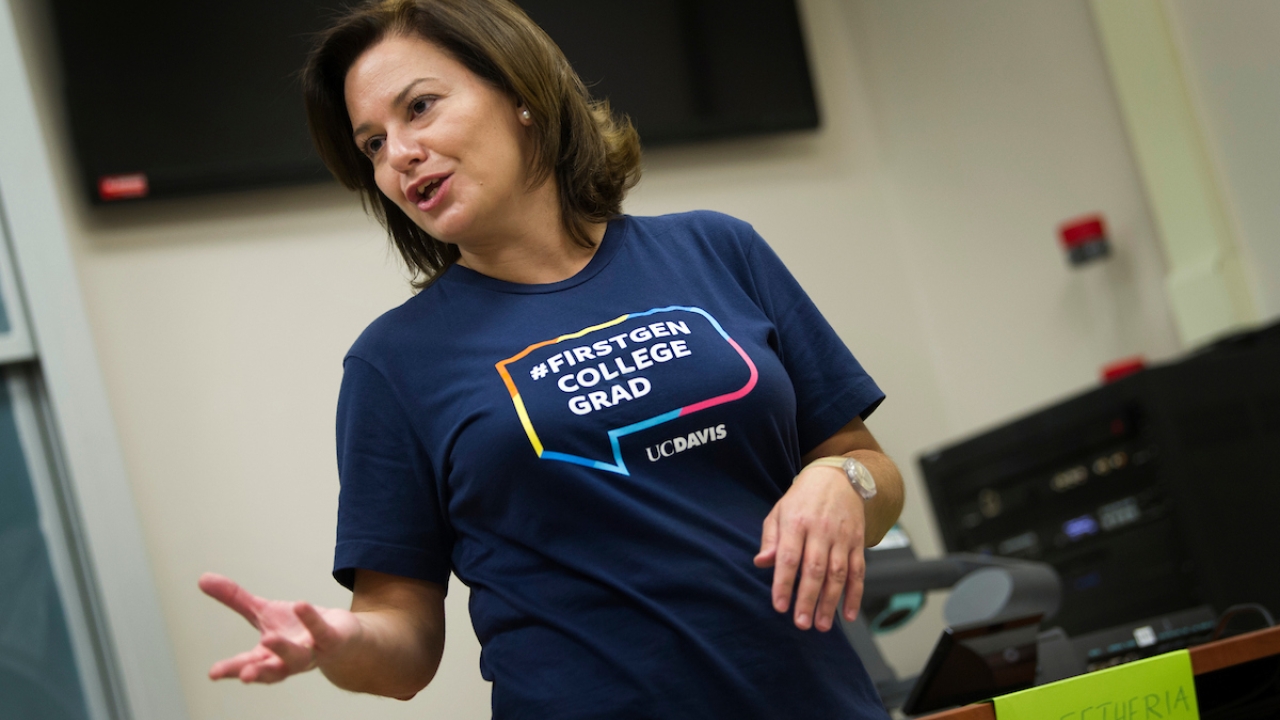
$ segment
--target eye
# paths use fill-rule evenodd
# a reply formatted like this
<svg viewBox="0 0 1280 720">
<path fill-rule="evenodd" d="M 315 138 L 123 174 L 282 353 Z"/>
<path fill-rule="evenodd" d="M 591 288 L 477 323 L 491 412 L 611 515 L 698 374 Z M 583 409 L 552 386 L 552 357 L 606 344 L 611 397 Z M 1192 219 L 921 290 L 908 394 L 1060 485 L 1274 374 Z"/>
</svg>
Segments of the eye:
<svg viewBox="0 0 1280 720">
<path fill-rule="evenodd" d="M 381 150 L 385 143 L 385 138 L 381 136 L 372 136 L 364 141 L 360 148 L 365 155 L 371 158 L 377 154 Z"/>
<path fill-rule="evenodd" d="M 411 101 L 410 106 L 411 115 L 418 116 L 423 114 L 430 110 L 437 98 L 434 96 L 421 96 Z"/>
</svg>

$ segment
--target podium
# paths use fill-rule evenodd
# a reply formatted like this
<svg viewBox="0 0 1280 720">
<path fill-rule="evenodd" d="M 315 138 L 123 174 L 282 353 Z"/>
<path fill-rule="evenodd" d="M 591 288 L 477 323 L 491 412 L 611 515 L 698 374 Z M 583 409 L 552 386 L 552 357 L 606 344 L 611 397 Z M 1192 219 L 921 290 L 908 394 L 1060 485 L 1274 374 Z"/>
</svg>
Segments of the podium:
<svg viewBox="0 0 1280 720">
<path fill-rule="evenodd" d="M 1273 627 L 1189 648 L 1201 717 L 1227 718 L 1238 717 L 1280 717 L 1280 627 Z M 980 703 L 919 717 L 919 720 L 998 720 L 992 703 Z M 1271 709 L 1272 714 L 1261 715 L 1265 708 Z"/>
</svg>

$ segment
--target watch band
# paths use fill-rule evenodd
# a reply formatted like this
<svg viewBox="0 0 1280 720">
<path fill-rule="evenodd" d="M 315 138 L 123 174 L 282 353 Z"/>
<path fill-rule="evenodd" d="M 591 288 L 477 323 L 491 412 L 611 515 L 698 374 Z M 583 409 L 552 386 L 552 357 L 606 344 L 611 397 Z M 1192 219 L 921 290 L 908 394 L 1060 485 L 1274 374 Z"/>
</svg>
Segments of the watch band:
<svg viewBox="0 0 1280 720">
<path fill-rule="evenodd" d="M 854 458 L 843 456 L 830 456 L 818 458 L 805 467 L 820 466 L 833 467 L 844 471 L 853 488 L 864 500 L 868 500 L 876 495 L 877 489 L 875 481 L 868 468 L 862 463 Z"/>
</svg>

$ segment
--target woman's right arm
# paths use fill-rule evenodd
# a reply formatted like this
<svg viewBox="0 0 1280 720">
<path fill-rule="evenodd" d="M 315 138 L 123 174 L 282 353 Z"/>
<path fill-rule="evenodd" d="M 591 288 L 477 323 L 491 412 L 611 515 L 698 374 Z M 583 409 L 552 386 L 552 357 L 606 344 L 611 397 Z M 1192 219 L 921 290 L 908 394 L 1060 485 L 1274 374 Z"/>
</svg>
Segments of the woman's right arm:
<svg viewBox="0 0 1280 720">
<path fill-rule="evenodd" d="M 305 602 L 274 601 L 256 597 L 227 578 L 207 573 L 200 580 L 200 589 L 244 616 L 262 634 L 256 648 L 214 664 L 209 673 L 212 679 L 238 678 L 245 682 L 273 683 L 317 667 L 339 688 L 403 699 L 411 698 L 431 681 L 438 667 L 444 644 L 444 587 L 435 583 L 358 569 L 351 610 L 317 607 Z"/>
<path fill-rule="evenodd" d="M 317 651 L 317 663 L 324 675 L 335 685 L 346 690 L 369 693 L 407 700 L 427 686 L 437 671 L 443 652 L 445 636 L 444 600 L 446 590 L 438 584 L 365 570 L 357 570 L 351 612 L 359 619 L 362 630 L 360 642 L 353 644 L 348 651 L 326 658 L 323 652 Z"/>
</svg>

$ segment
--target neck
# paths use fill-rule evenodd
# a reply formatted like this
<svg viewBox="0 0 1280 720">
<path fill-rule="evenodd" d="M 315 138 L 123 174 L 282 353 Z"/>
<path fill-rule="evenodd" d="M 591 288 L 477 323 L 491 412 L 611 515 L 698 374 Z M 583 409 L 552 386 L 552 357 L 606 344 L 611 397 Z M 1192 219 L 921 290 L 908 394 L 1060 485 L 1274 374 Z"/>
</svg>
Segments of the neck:
<svg viewBox="0 0 1280 720">
<path fill-rule="evenodd" d="M 458 264 L 495 279 L 522 284 L 547 284 L 562 281 L 574 276 L 589 263 L 605 233 L 607 223 L 595 223 L 587 226 L 588 236 L 594 243 L 593 247 L 584 247 L 573 239 L 561 219 L 558 203 L 535 203 L 538 209 L 521 217 L 519 227 L 512 228 L 501 237 L 494 237 L 482 242 L 470 242 L 459 246 L 460 256 Z"/>
</svg>

